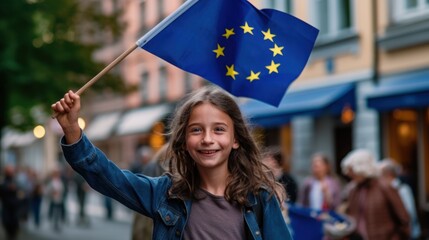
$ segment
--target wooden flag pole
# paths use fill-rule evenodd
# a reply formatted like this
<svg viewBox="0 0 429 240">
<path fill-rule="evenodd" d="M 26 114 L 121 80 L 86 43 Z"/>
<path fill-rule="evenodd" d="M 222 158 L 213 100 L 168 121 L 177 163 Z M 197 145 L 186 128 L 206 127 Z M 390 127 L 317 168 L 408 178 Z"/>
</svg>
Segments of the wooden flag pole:
<svg viewBox="0 0 429 240">
<path fill-rule="evenodd" d="M 138 47 L 136 44 L 134 45 L 124 52 L 112 62 L 107 66 L 100 72 L 89 81 L 76 92 L 76 94 L 80 95 L 80 94 L 92 85 L 103 76 L 120 62 L 126 57 L 133 51 Z"/>
<path fill-rule="evenodd" d="M 90 80 L 76 92 L 76 94 L 81 95 L 85 90 L 91 86 L 98 80 L 108 72 L 126 57 L 139 46 L 136 44 L 135 44 L 128 49 L 119 56 L 101 71 L 95 76 Z M 56 112 L 52 117 L 53 119 L 57 117 L 58 115 Z"/>
<path fill-rule="evenodd" d="M 92 85 L 99 79 L 115 66 L 133 51 L 138 47 L 143 47 L 150 40 L 161 31 L 182 14 L 200 0 L 188 0 L 183 4 L 174 12 L 166 18 L 164 19 L 137 41 L 136 44 L 131 47 L 123 53 L 107 66 L 100 72 L 83 86 L 75 93 L 79 95 L 84 91 Z M 56 112 L 51 118 L 55 118 L 59 115 Z"/>
</svg>

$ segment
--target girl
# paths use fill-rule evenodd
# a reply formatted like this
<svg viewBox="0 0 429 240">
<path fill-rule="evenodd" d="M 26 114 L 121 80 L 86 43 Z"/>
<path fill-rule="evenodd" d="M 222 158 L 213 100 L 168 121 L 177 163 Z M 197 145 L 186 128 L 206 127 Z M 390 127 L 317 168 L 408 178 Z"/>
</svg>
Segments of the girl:
<svg viewBox="0 0 429 240">
<path fill-rule="evenodd" d="M 258 148 L 247 127 L 238 106 L 230 95 L 220 89 L 213 87 L 206 87 L 188 96 L 175 113 L 171 126 L 171 136 L 167 152 L 169 157 L 170 173 L 154 178 L 120 169 L 105 156 L 102 152 L 91 144 L 77 124 L 78 113 L 80 109 L 80 97 L 71 91 L 65 94 L 64 98 L 52 105 L 52 109 L 58 114 L 57 119 L 65 135 L 61 142 L 65 158 L 74 169 L 83 176 L 94 189 L 119 201 L 130 208 L 153 219 L 154 223 L 153 239 L 292 239 L 283 218 L 279 202 L 283 202 L 285 193 L 280 184 L 276 183 L 272 175 L 265 174 L 269 170 L 262 165 Z"/>
</svg>

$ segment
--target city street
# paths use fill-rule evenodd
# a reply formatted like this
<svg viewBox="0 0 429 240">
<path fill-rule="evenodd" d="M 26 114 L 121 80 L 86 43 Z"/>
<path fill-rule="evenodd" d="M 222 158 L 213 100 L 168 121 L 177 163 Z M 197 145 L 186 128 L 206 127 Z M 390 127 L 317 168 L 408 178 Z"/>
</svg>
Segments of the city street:
<svg viewBox="0 0 429 240">
<path fill-rule="evenodd" d="M 32 218 L 30 217 L 29 221 L 21 227 L 21 231 L 17 240 L 55 240 L 59 239 L 63 240 L 92 239 L 96 240 L 101 239 L 106 240 L 131 239 L 131 225 L 133 213 L 131 210 L 127 209 L 118 203 L 114 201 L 114 219 L 110 220 L 104 219 L 103 196 L 93 191 L 89 192 L 88 201 L 86 209 L 89 216 L 89 224 L 85 225 L 78 225 L 76 220 L 77 214 L 77 206 L 73 191 L 71 191 L 67 203 L 67 209 L 69 212 L 69 217 L 67 222 L 61 226 L 61 231 L 54 231 L 52 223 L 47 218 L 47 201 L 44 202 L 42 208 L 42 220 L 40 228 L 36 228 L 32 222 Z M 0 239 L 6 239 L 4 229 L 0 226 Z"/>
</svg>

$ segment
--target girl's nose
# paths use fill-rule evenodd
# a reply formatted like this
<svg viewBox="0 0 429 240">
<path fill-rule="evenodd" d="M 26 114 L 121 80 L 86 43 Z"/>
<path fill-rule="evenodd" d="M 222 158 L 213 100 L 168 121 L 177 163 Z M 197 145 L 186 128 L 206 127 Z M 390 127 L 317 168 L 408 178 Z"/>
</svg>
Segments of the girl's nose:
<svg viewBox="0 0 429 240">
<path fill-rule="evenodd" d="M 213 139 L 210 133 L 208 132 L 207 131 L 204 135 L 202 140 L 202 144 L 208 144 L 213 143 Z"/>
</svg>

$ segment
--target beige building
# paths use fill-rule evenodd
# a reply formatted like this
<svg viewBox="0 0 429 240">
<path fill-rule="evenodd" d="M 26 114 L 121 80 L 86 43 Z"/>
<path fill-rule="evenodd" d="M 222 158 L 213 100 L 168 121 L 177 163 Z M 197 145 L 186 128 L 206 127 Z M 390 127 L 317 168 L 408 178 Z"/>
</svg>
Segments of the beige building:
<svg viewBox="0 0 429 240">
<path fill-rule="evenodd" d="M 332 159 L 338 174 L 340 161 L 350 150 L 357 148 L 366 148 L 372 150 L 380 159 L 389 157 L 400 163 L 403 169 L 404 177 L 413 189 L 423 226 L 428 226 L 429 204 L 429 99 L 429 20 L 429 0 L 383 0 L 379 1 L 365 0 L 303 0 L 299 1 L 269 0 L 252 2 L 270 7 L 286 7 L 289 12 L 319 28 L 320 33 L 310 60 L 305 70 L 288 91 L 278 109 L 269 114 L 265 111 L 258 111 L 257 107 L 248 106 L 245 110 L 252 118 L 255 123 L 260 125 L 265 137 L 265 144 L 281 144 L 292 160 L 293 172 L 299 179 L 309 173 L 309 160 L 312 154 L 320 151 L 325 153 Z"/>
<path fill-rule="evenodd" d="M 239 101 L 242 111 L 247 115 L 264 145 L 280 145 L 292 162 L 292 172 L 299 181 L 309 174 L 310 157 L 313 153 L 322 152 L 329 156 L 338 174 L 341 160 L 350 151 L 357 148 L 372 149 L 379 159 L 391 157 L 400 163 L 415 194 L 423 227 L 429 225 L 429 99 L 429 14 L 429 0 L 250 0 L 257 8 L 275 8 L 289 13 L 317 27 L 320 31 L 314 50 L 304 71 L 287 92 L 279 108 L 272 109 L 255 101 Z M 141 145 L 157 146 L 162 140 L 161 135 L 151 133 L 161 131 L 173 109 L 174 105 L 184 94 L 206 83 L 198 77 L 185 73 L 141 49 L 137 49 L 113 70 L 121 74 L 128 85 L 135 86 L 137 90 L 124 97 L 108 93 L 95 96 L 85 96 L 84 116 L 88 123 L 86 133 L 110 158 L 125 168 L 136 159 L 136 149 Z M 106 12 L 119 8 L 123 10 L 122 20 L 127 24 L 122 35 L 119 39 L 108 39 L 109 43 L 94 56 L 107 64 L 127 49 L 161 20 L 180 6 L 183 1 L 161 0 L 110 0 L 100 2 L 101 9 Z"/>
</svg>

